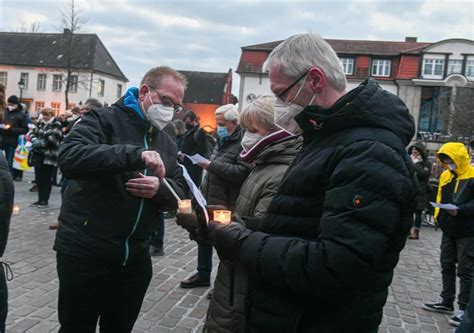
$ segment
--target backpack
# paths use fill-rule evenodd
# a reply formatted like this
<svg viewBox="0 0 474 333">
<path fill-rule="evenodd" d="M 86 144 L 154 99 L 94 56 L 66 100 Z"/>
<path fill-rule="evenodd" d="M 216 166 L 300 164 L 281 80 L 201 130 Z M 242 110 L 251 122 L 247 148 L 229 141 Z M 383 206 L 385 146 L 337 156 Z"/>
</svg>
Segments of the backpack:
<svg viewBox="0 0 474 333">
<path fill-rule="evenodd" d="M 205 132 L 206 140 L 206 153 L 204 157 L 208 158 L 210 157 L 217 142 L 215 138 L 211 135 L 207 133 L 207 132 L 203 130 L 204 134 Z M 199 131 L 200 133 L 201 129 L 198 129 L 194 134 L 194 139 L 197 144 L 198 139 Z"/>
</svg>

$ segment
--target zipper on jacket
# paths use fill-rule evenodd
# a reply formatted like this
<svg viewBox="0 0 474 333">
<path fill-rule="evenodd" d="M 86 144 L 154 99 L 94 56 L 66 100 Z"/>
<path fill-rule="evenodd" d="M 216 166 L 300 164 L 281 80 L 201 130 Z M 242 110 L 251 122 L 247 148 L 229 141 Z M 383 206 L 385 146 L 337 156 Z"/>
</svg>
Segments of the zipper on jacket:
<svg viewBox="0 0 474 333">
<path fill-rule="evenodd" d="M 137 227 L 142 215 L 144 203 L 145 198 L 141 198 L 141 199 L 136 219 L 131 232 L 127 237 L 125 240 L 125 249 L 124 260 L 122 264 L 124 266 L 126 266 L 128 260 L 129 254 L 129 240 L 130 238 L 136 230 Z M 144 143 L 145 149 L 148 149 L 147 134 L 146 132 L 144 138 Z M 147 176 L 147 169 L 144 170 L 144 175 Z"/>
</svg>

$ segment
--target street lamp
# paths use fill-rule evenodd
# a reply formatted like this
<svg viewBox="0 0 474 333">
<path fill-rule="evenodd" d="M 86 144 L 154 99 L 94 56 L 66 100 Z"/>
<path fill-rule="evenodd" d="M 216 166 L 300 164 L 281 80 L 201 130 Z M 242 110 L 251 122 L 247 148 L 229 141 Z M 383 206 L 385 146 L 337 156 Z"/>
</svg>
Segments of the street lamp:
<svg viewBox="0 0 474 333">
<path fill-rule="evenodd" d="M 18 87 L 20 91 L 20 104 L 22 101 L 22 94 L 25 87 L 25 83 L 23 79 L 20 79 L 19 83 L 18 81 Z"/>
</svg>

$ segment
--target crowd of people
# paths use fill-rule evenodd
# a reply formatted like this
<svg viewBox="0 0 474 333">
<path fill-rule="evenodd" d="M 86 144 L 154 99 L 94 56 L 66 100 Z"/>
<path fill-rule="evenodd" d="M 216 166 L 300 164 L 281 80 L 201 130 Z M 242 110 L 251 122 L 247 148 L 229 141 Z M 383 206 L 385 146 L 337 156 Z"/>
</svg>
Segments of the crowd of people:
<svg viewBox="0 0 474 333">
<path fill-rule="evenodd" d="M 10 96 L 5 104 L 4 90 L 0 89 L 0 105 L 4 110 L 0 136 L 5 154 L 0 156 L 0 188 L 1 202 L 0 255 L 4 252 L 13 200 L 13 158 L 20 134 L 25 135 L 31 144 L 28 161 L 34 167 L 38 199 L 32 206 L 47 207 L 57 167 L 61 172 L 62 203 L 57 223 L 50 227 L 57 230 L 54 245 L 59 280 L 58 311 L 61 332 L 95 332 L 98 323 L 101 332 L 132 332 L 152 275 L 151 257 L 164 255 L 165 216 L 174 218 L 198 247 L 196 273 L 179 283 L 182 288 L 211 287 L 213 250 L 220 258 L 203 332 L 377 332 L 396 265 L 407 239 L 420 239 L 420 228 L 434 192 L 437 204 L 451 204 L 433 209 L 434 218 L 442 231 L 441 264 L 443 288 L 440 301 L 423 305 L 424 310 L 454 314 L 449 321 L 461 332 L 473 332 L 474 290 L 471 286 L 474 267 L 474 170 L 464 143 L 445 143 L 434 156 L 444 169 L 436 189 L 430 181 L 432 165 L 425 146 L 419 142 L 409 145 L 415 133 L 414 121 L 402 99 L 383 90 L 372 78 L 348 92 L 343 68 L 334 50 L 317 34 L 302 34 L 286 39 L 271 52 L 262 69 L 269 74 L 272 96 L 260 96 L 240 112 L 234 104 L 223 105 L 215 111 L 216 133 L 212 135 L 201 129 L 197 113 L 182 110 L 187 81 L 182 74 L 167 66 L 151 68 L 137 87 L 131 87 L 114 105 L 104 107 L 94 99 L 59 116 L 49 108 L 42 108 L 39 119 L 32 121 L 16 96 Z M 0 320 L 5 327 L 7 300 L 4 265 L 0 265 Z M 183 166 L 206 200 L 205 215 L 192 193 L 182 170 Z M 220 208 L 233 211 L 231 223 L 215 222 L 212 213 Z M 179 212 L 176 196 L 192 199 L 194 212 Z M 457 274 L 460 280 L 458 308 L 454 311 Z M 197 164 L 189 157 L 200 155 Z"/>
</svg>

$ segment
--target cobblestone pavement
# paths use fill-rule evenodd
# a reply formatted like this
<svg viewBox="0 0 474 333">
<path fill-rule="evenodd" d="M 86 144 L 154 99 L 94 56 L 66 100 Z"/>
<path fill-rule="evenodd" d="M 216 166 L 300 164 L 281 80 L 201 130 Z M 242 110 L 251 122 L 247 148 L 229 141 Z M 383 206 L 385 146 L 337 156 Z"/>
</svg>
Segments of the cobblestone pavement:
<svg viewBox="0 0 474 333">
<path fill-rule="evenodd" d="M 16 182 L 16 204 L 20 206 L 21 212 L 12 219 L 10 236 L 4 260 L 10 263 L 15 277 L 9 284 L 9 311 L 7 325 L 7 332 L 58 332 L 58 327 L 56 307 L 57 303 L 58 282 L 55 265 L 55 253 L 52 249 L 55 231 L 48 230 L 48 225 L 56 221 L 60 203 L 59 188 L 54 186 L 49 208 L 45 209 L 27 207 L 30 202 L 36 201 L 36 193 L 29 192 L 31 175 L 25 173 L 24 182 Z M 209 302 L 206 298 L 208 288 L 183 289 L 178 286 L 180 281 L 193 273 L 196 266 L 197 247 L 171 219 L 166 221 L 165 256 L 153 258 L 153 278 L 147 292 L 134 332 L 201 332 L 203 323 Z M 441 279 L 438 258 L 441 233 L 429 227 L 423 227 L 420 241 L 409 241 L 401 255 L 384 312 L 384 318 L 379 332 L 451 332 L 452 328 L 448 323 L 448 316 L 424 311 L 421 307 L 424 302 L 437 300 L 441 285 Z"/>
</svg>

